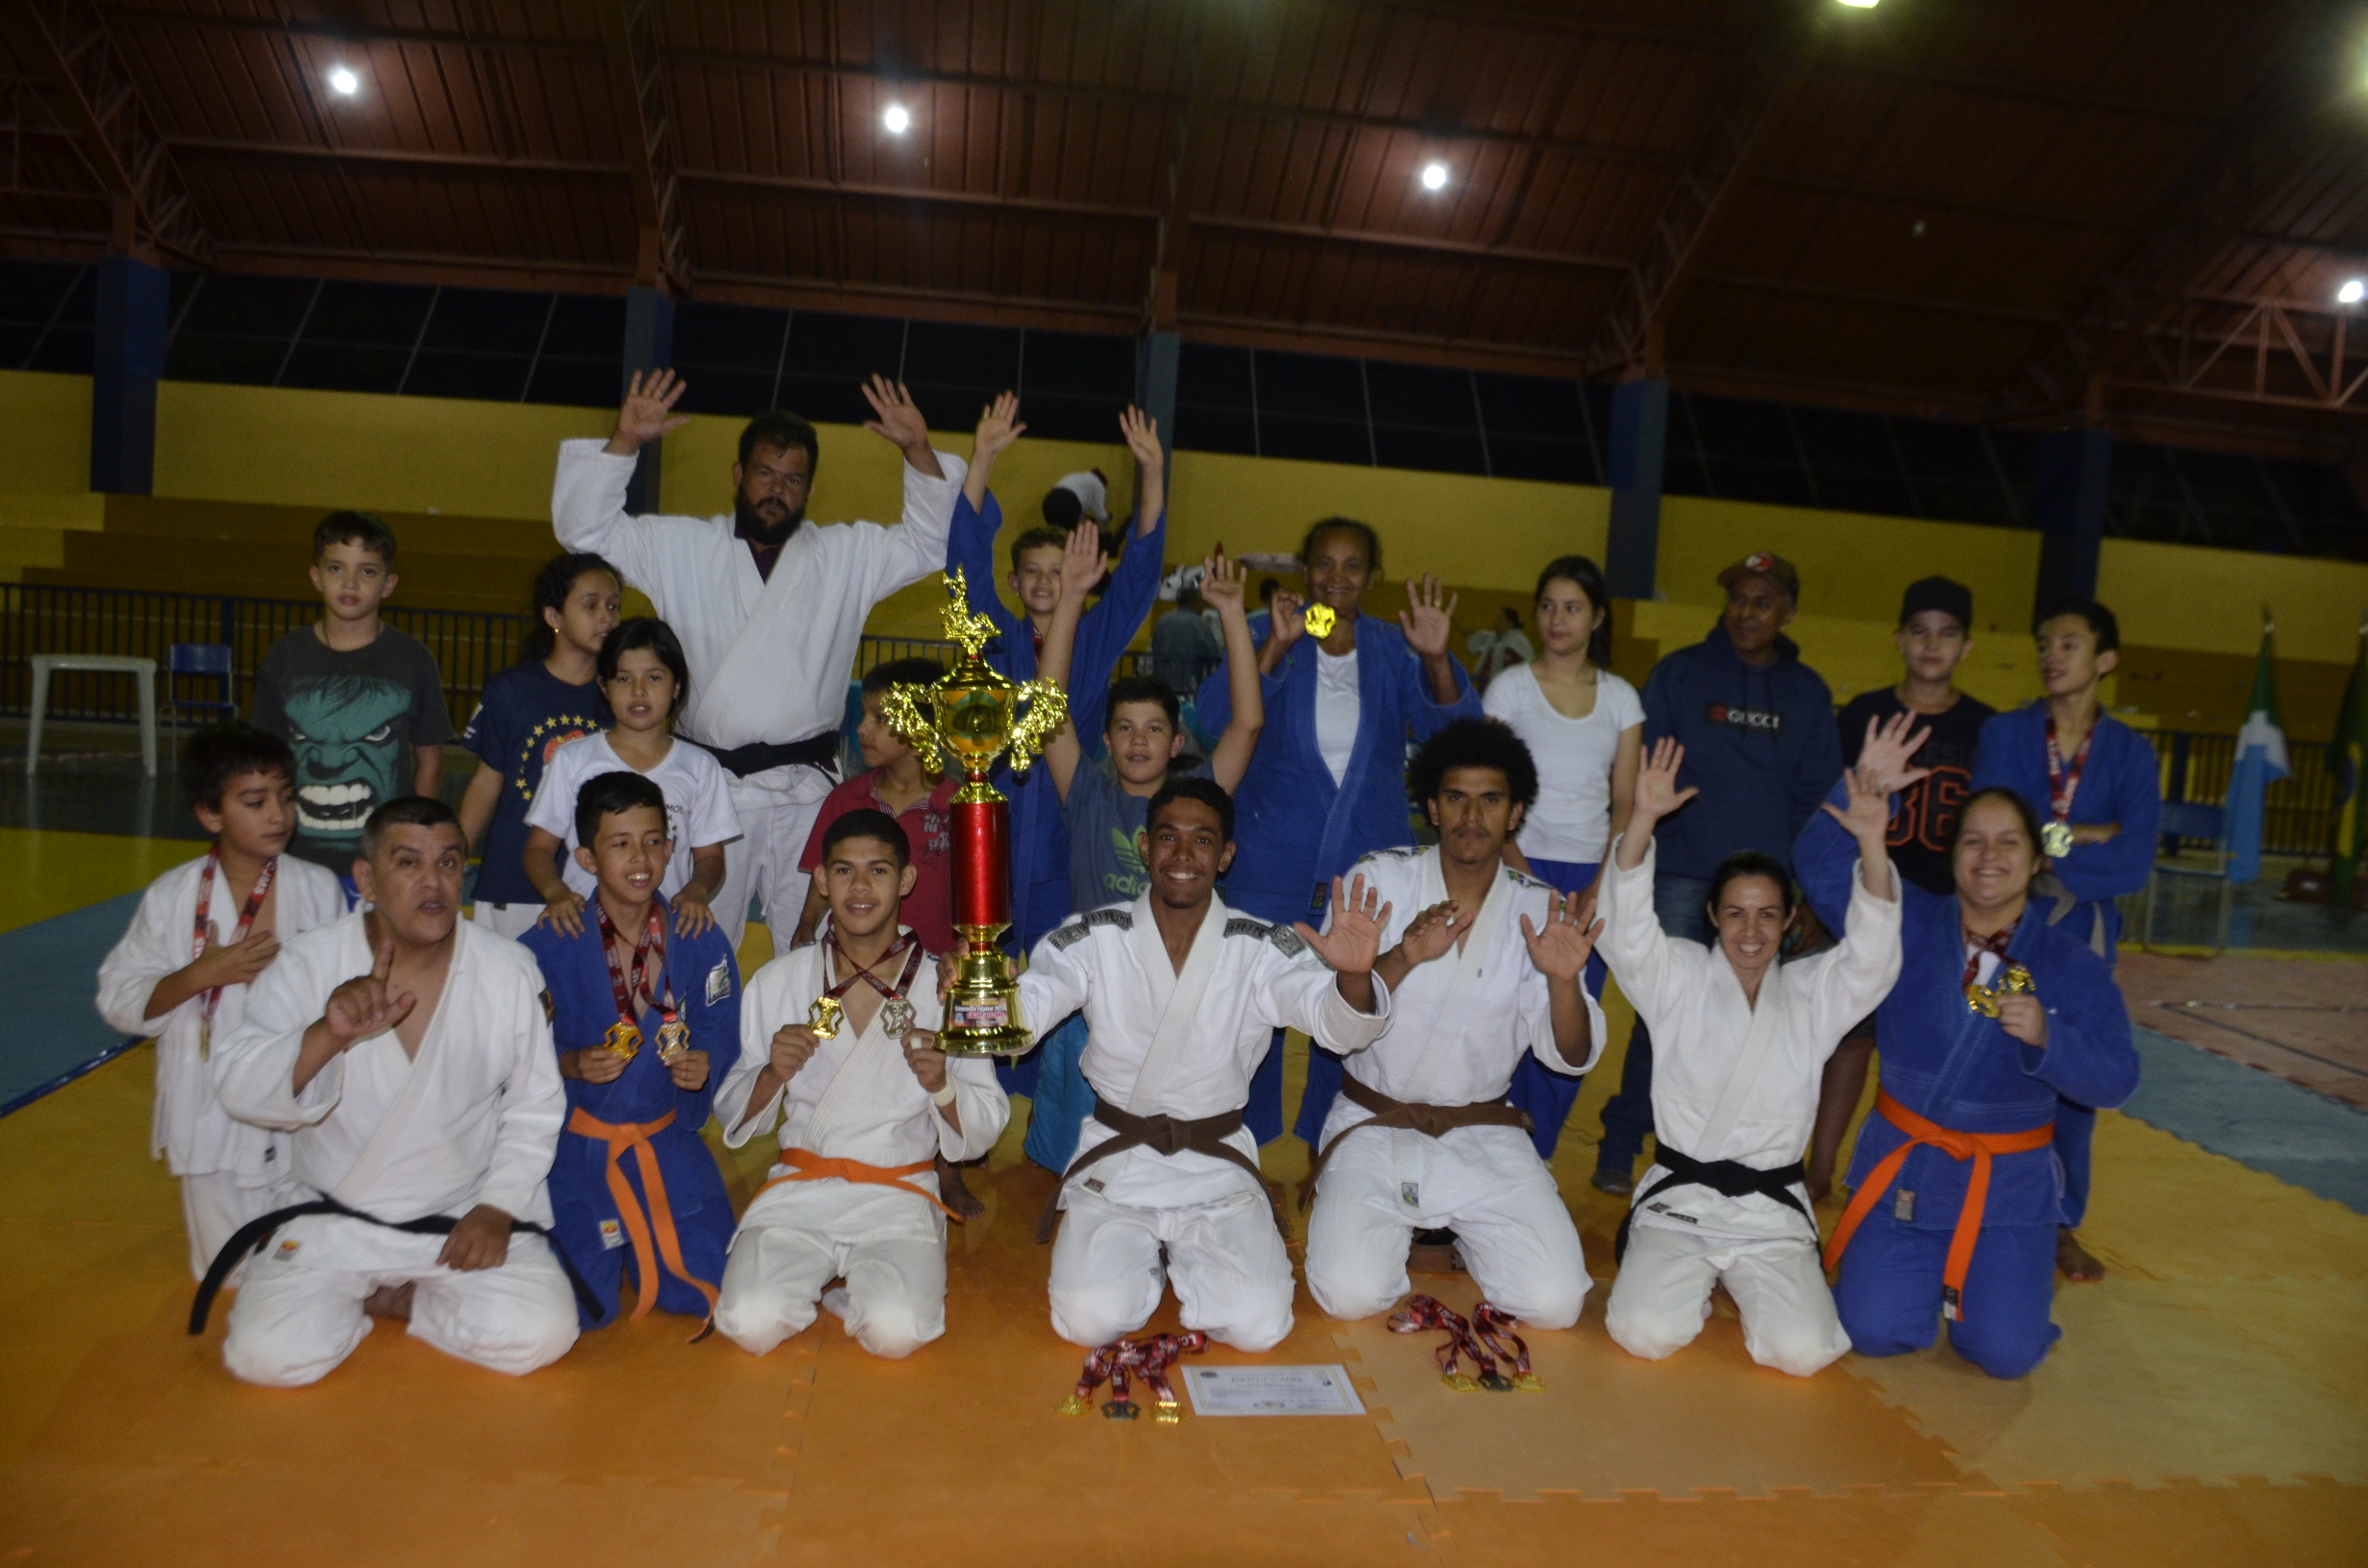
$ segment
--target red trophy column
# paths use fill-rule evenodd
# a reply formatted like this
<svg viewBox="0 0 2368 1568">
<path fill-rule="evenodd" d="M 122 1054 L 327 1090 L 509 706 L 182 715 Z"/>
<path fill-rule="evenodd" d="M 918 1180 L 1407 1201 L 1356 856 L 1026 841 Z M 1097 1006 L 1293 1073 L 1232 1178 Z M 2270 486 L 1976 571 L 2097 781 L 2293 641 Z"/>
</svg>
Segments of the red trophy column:
<svg viewBox="0 0 2368 1568">
<path fill-rule="evenodd" d="M 973 935 L 971 928 L 991 928 L 977 935 L 982 945 L 992 945 L 995 934 L 1010 920 L 1008 802 L 999 796 L 989 801 L 955 801 L 951 807 L 954 865 L 953 921 L 967 935 Z"/>
</svg>

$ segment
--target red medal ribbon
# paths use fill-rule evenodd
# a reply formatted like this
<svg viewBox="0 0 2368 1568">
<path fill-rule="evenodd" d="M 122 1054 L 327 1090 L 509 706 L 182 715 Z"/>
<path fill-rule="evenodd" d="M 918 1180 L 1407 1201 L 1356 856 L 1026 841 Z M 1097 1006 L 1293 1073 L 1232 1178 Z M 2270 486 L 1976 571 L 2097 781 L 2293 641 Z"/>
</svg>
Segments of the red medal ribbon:
<svg viewBox="0 0 2368 1568">
<path fill-rule="evenodd" d="M 2016 920 L 1985 938 L 1961 927 L 1961 933 L 1968 951 L 1961 985 L 1969 989 L 1976 984 L 1982 956 L 1986 953 L 1997 956 L 2002 967 L 2008 962 L 2008 950 L 2019 925 L 2019 915 Z"/>
<path fill-rule="evenodd" d="M 1428 1295 L 1410 1296 L 1403 1310 L 1389 1318 L 1387 1325 L 1393 1333 L 1411 1334 L 1433 1330 L 1444 1331 L 1449 1338 L 1435 1351 L 1444 1384 L 1460 1392 L 1483 1387 L 1493 1391 L 1509 1391 L 1520 1385 L 1498 1370 L 1498 1358 L 1504 1351 L 1500 1340 L 1494 1355 L 1473 1322 Z M 1505 1332 L 1514 1319 L 1483 1302 L 1474 1316 L 1486 1326 L 1486 1339 L 1512 1338 L 1519 1358 L 1517 1366 L 1522 1378 L 1535 1379 L 1526 1366 L 1526 1345 Z M 1476 1376 L 1466 1376 L 1459 1371 L 1459 1358 L 1469 1357 Z"/>
<path fill-rule="evenodd" d="M 605 907 L 597 897 L 592 900 L 604 944 L 604 953 L 620 1019 L 638 1028 L 639 1009 L 635 1004 L 636 997 L 645 997 L 653 1008 L 660 1005 L 654 977 L 662 972 L 665 954 L 665 934 L 662 908 L 654 900 L 644 929 L 633 946 L 629 967 L 623 956 L 624 943 Z M 667 1022 L 672 1020 L 672 989 L 667 986 L 664 1000 Z"/>
<path fill-rule="evenodd" d="M 210 896 L 219 862 L 218 849 L 210 849 L 198 887 L 194 922 L 193 960 L 203 956 L 210 933 Z M 263 865 L 244 904 L 230 943 L 245 941 L 275 880 L 277 864 L 276 855 Z M 209 1029 L 224 987 L 211 987 L 204 992 L 200 1023 Z"/>
<path fill-rule="evenodd" d="M 2057 739 L 2055 717 L 2051 711 L 2046 720 L 2046 757 L 2048 767 L 2051 815 L 2053 821 L 2067 822 L 2097 726 L 2093 723 L 2067 770 L 2063 762 Z"/>
<path fill-rule="evenodd" d="M 1091 1410 L 1094 1392 L 1106 1380 L 1112 1396 L 1102 1412 L 1108 1419 L 1136 1419 L 1140 1410 L 1130 1397 L 1130 1375 L 1139 1375 L 1152 1393 L 1158 1421 L 1172 1424 L 1180 1417 L 1179 1400 L 1167 1375 L 1179 1358 L 1204 1350 L 1209 1336 L 1202 1331 L 1154 1335 L 1146 1339 L 1121 1338 L 1088 1353 L 1080 1379 L 1059 1408 L 1062 1414 L 1084 1414 Z"/>
<path fill-rule="evenodd" d="M 831 951 L 842 964 L 855 971 L 822 993 L 826 999 L 836 1000 L 844 996 L 858 980 L 867 981 L 886 1002 L 903 997 L 917 971 L 924 954 L 916 937 L 909 931 L 900 932 L 897 940 L 882 956 L 883 962 L 910 950 L 899 979 L 891 987 L 869 968 L 853 960 L 839 943 L 834 929 L 825 937 Z"/>
</svg>

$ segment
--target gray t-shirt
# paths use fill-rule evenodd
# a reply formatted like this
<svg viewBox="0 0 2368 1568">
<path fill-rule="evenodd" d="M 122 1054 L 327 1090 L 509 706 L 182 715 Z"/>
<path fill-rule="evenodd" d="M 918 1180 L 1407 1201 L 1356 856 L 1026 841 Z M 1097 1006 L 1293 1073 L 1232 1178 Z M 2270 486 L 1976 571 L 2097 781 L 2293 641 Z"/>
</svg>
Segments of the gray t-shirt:
<svg viewBox="0 0 2368 1568">
<path fill-rule="evenodd" d="M 308 625 L 283 637 L 266 652 L 254 686 L 252 723 L 288 742 L 296 757 L 297 831 L 289 847 L 300 856 L 347 876 L 358 852 L 363 825 L 371 811 L 386 799 L 410 793 L 414 783 L 411 751 L 415 747 L 443 745 L 456 737 L 435 660 L 422 642 L 389 625 L 371 642 L 354 650 L 332 650 Z"/>
<path fill-rule="evenodd" d="M 1071 845 L 1072 907 L 1079 912 L 1135 899 L 1147 887 L 1147 873 L 1135 841 L 1145 825 L 1148 797 L 1127 794 L 1105 759 L 1080 762 L 1073 775 L 1064 808 Z M 1209 767 L 1204 762 L 1186 776 L 1211 777 Z"/>
</svg>

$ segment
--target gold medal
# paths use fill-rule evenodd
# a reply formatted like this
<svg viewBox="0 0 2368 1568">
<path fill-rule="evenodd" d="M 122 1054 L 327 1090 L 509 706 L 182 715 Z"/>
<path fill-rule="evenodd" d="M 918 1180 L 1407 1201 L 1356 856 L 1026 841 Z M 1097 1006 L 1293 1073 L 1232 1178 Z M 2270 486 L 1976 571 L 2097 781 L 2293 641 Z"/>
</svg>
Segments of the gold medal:
<svg viewBox="0 0 2368 1568">
<path fill-rule="evenodd" d="M 670 1063 L 690 1049 L 690 1032 L 687 1022 L 678 1017 L 669 1018 L 661 1024 L 657 1032 L 657 1054 L 661 1062 Z"/>
<path fill-rule="evenodd" d="M 839 1031 L 844 1015 L 843 1004 L 835 997 L 825 996 L 816 998 L 809 1010 L 808 1025 L 818 1040 L 826 1041 L 833 1040 Z"/>
<path fill-rule="evenodd" d="M 2068 854 L 2074 846 L 2072 830 L 2068 823 L 2059 821 L 2051 821 L 2042 826 L 2040 838 L 2043 851 L 2050 859 L 2060 859 Z"/>
<path fill-rule="evenodd" d="M 1993 1019 L 2001 1017 L 2001 1001 L 2009 994 L 2030 994 L 2036 989 L 2029 970 L 2018 963 L 2009 963 L 1990 986 L 1968 985 L 1965 989 L 1969 1010 Z"/>
<path fill-rule="evenodd" d="M 1321 603 L 1312 603 L 1304 611 L 1305 627 L 1307 634 L 1320 640 L 1327 638 L 1337 625 L 1337 613 L 1331 606 Z"/>
<path fill-rule="evenodd" d="M 642 1034 L 635 1023 L 620 1018 L 608 1028 L 602 1045 L 629 1063 L 637 1055 L 642 1042 Z"/>
</svg>

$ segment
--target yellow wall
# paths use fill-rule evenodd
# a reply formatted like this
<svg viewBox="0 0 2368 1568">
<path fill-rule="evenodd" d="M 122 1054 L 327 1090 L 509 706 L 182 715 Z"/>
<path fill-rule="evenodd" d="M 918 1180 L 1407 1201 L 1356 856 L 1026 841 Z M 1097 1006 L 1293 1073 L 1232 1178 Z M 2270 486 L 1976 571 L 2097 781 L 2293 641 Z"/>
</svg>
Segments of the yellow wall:
<svg viewBox="0 0 2368 1568">
<path fill-rule="evenodd" d="M 89 469 L 89 378 L 0 371 L 0 426 L 8 434 L 0 443 L 0 498 L 68 495 L 87 492 Z"/>
</svg>

